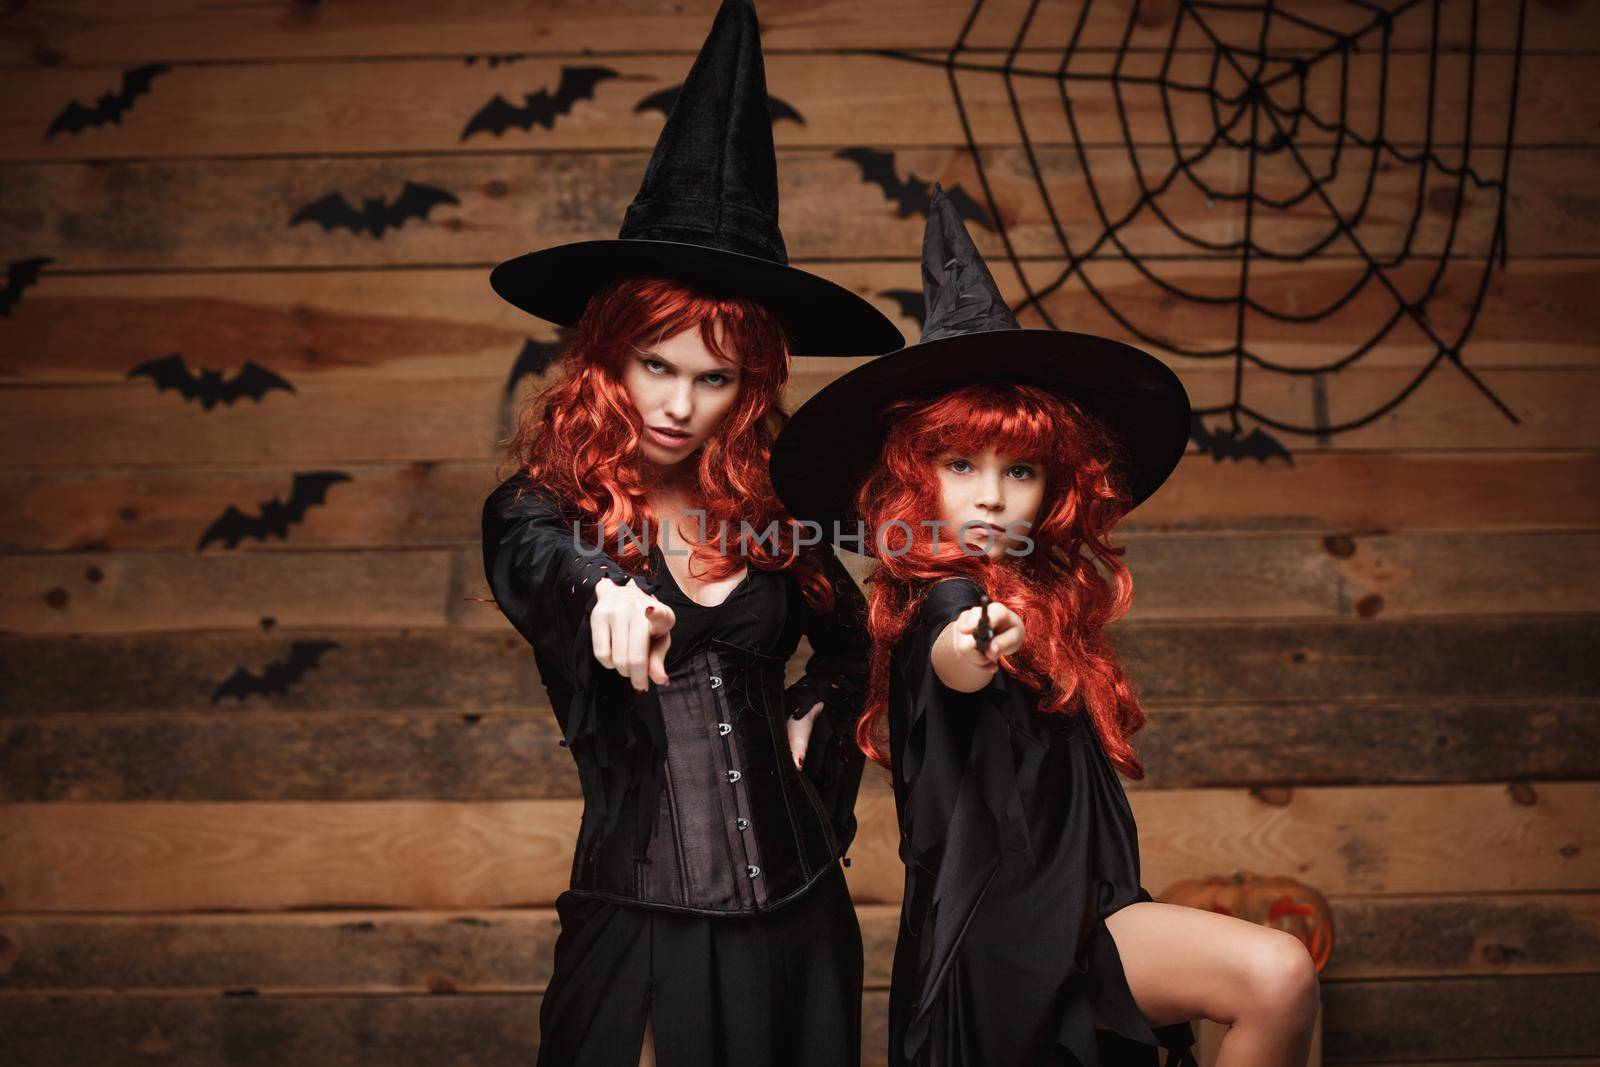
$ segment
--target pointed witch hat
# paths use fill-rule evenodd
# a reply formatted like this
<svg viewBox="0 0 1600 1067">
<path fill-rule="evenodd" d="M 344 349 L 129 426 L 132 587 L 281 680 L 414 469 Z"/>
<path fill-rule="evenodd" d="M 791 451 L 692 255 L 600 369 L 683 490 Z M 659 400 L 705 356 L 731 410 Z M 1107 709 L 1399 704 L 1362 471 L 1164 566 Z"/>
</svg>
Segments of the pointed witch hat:
<svg viewBox="0 0 1600 1067">
<path fill-rule="evenodd" d="M 497 265 L 489 280 L 498 295 L 529 313 L 564 326 L 574 326 L 592 294 L 623 276 L 660 276 L 678 280 L 709 294 L 750 298 L 774 313 L 785 327 L 794 355 L 875 355 L 901 346 L 905 339 L 889 319 L 854 291 L 789 265 L 779 225 L 777 169 L 757 17 L 749 0 L 725 0 L 660 134 L 639 189 L 624 218 L 617 239 L 576 242 L 531 252 Z"/>
<path fill-rule="evenodd" d="M 817 522 L 841 547 L 872 554 L 872 530 L 854 541 L 860 519 L 854 505 L 855 494 L 882 450 L 889 429 L 883 413 L 890 404 L 909 397 L 934 397 L 971 383 L 994 382 L 1033 385 L 1070 398 L 1105 425 L 1123 447 L 1125 485 L 1135 506 L 1150 496 L 1170 475 L 1188 446 L 1191 404 L 1179 377 L 1160 360 L 1122 342 L 1081 333 L 1020 328 L 954 207 L 936 185 L 931 198 L 922 259 L 926 317 L 920 341 L 842 374 L 793 413 L 771 450 L 771 475 L 775 490 L 793 518 Z"/>
</svg>

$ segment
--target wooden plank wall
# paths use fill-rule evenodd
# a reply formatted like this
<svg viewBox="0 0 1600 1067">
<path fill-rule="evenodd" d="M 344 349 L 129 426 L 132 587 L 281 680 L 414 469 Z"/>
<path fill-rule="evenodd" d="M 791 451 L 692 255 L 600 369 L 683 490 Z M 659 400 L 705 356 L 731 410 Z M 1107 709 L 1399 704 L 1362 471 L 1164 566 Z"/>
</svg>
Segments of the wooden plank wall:
<svg viewBox="0 0 1600 1067">
<path fill-rule="evenodd" d="M 491 295 L 486 269 L 530 247 L 613 234 L 661 121 L 634 104 L 680 80 L 716 6 L 708 0 L 517 3 L 36 0 L 0 12 L 0 247 L 7 263 L 50 257 L 0 320 L 0 1025 L 13 1064 L 528 1064 L 580 801 L 528 653 L 483 595 L 476 527 L 510 409 L 539 379 L 505 387 L 521 346 L 553 335 Z M 1196 449 L 1124 533 L 1139 595 L 1119 635 L 1152 717 L 1138 744 L 1152 773 L 1131 788 L 1149 888 L 1238 867 L 1304 878 L 1334 901 L 1340 940 L 1324 981 L 1326 1063 L 1600 1064 L 1600 1041 L 1584 1020 L 1600 997 L 1600 568 L 1600 310 L 1596 4 L 1534 0 L 1527 8 L 1505 266 L 1493 270 L 1464 363 L 1518 420 L 1447 363 L 1393 412 L 1351 432 L 1291 438 L 1294 462 L 1218 461 Z M 1129 86 L 1130 154 L 1107 79 L 1074 82 L 1079 130 L 1067 128 L 1053 80 L 1014 78 L 1019 127 L 1002 79 L 974 70 L 958 77 L 979 155 L 972 156 L 939 59 L 969 18 L 966 0 L 763 2 L 770 89 L 804 117 L 777 123 L 786 236 L 795 259 L 877 300 L 913 338 L 918 326 L 890 291 L 916 288 L 921 226 L 836 152 L 852 145 L 894 152 L 896 172 L 979 191 L 979 160 L 1029 285 L 1042 286 L 1066 261 L 1026 162 L 1037 158 L 1072 248 L 1096 240 L 1095 193 L 1113 215 L 1167 147 L 1159 98 Z M 1401 147 L 1469 140 L 1489 173 L 1506 124 L 1518 4 L 1486 2 L 1476 19 L 1481 81 L 1470 107 L 1462 90 L 1474 28 L 1465 0 L 1440 4 L 1436 107 L 1428 108 L 1430 25 L 1421 7 L 1393 20 L 1392 57 L 1368 46 L 1350 59 L 1349 127 L 1375 130 L 1377 85 L 1392 95 L 1385 136 Z M 1445 255 L 1459 182 L 1387 160 L 1360 233 L 1376 256 L 1417 241 L 1390 276 L 1411 287 L 1447 261 L 1428 320 L 1447 333 L 1471 309 L 1495 227 L 1493 189 L 1467 187 L 1455 246 Z M 1246 374 L 1248 403 L 1288 421 L 1334 427 L 1392 397 L 1434 352 L 1416 323 L 1403 323 L 1368 355 L 1335 375 Z M 1174 284 L 1230 297 L 1238 258 L 1182 242 L 1175 225 L 1222 244 L 1243 232 L 1241 205 L 1182 185 L 1122 231 L 1129 254 Z M 879 1062 L 898 880 L 891 799 L 871 775 L 851 880 L 869 943 L 867 1063 Z M 1236 307 L 1170 299 L 1122 254 L 1103 246 L 1083 274 L 1131 323 L 1189 349 L 1230 343 Z M 1393 305 L 1366 296 L 1316 325 L 1254 323 L 1255 350 L 1296 367 L 1319 363 L 1374 335 Z M 995 63 L 1031 17 L 1020 62 L 1051 67 L 1080 7 L 991 0 L 966 38 Z M 497 92 L 519 101 L 576 64 L 617 72 L 550 125 L 463 136 L 470 116 Z M 207 409 L 128 371 L 176 352 L 197 372 L 259 365 L 293 385 Z M 452 198 L 378 236 L 289 221 L 318 197 L 393 198 L 412 181 Z M 1347 246 L 1307 263 L 1257 262 L 1252 294 L 1279 307 L 1316 308 L 1363 267 Z M 255 510 L 315 471 L 342 475 L 283 537 L 199 545 L 226 509 Z M 46 134 L 69 100 L 90 104 L 146 64 L 163 64 L 118 121 Z M 1080 72 L 1108 74 L 1129 21 L 1127 5 L 1100 1 L 1084 24 Z M 1141 4 L 1122 71 L 1158 73 L 1178 3 Z M 1125 334 L 1077 277 L 1044 303 L 1062 326 Z M 1200 405 L 1228 400 L 1233 363 L 1166 353 Z M 1286 248 L 1327 228 L 1311 201 L 1260 215 L 1258 237 Z M 798 404 L 845 364 L 799 360 L 789 400 Z M 1258 154 L 1263 194 L 1295 191 L 1282 151 Z M 976 227 L 1008 296 L 1026 292 L 993 231 Z M 1180 92 L 1174 117 L 1185 140 L 1207 136 L 1213 117 Z M 1280 7 L 1346 25 L 1356 4 L 1304 0 Z M 1183 46 L 1168 76 L 1204 80 L 1208 51 Z M 1318 42 L 1284 22 L 1274 47 L 1306 55 Z M 1209 17 L 1236 38 L 1251 16 L 1221 5 Z M 1330 104 L 1336 89 L 1310 76 L 1308 98 Z"/>
</svg>

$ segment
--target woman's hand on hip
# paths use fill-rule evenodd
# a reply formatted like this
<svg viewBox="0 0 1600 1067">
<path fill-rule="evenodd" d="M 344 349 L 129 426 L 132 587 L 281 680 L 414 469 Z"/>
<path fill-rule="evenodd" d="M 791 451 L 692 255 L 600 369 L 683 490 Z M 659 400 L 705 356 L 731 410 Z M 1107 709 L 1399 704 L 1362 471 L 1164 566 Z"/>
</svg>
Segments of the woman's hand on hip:
<svg viewBox="0 0 1600 1067">
<path fill-rule="evenodd" d="M 790 718 L 787 722 L 787 734 L 791 755 L 797 768 L 803 767 L 804 760 L 808 749 L 810 738 L 816 718 L 824 708 L 824 704 L 819 701 L 801 719 Z"/>
</svg>

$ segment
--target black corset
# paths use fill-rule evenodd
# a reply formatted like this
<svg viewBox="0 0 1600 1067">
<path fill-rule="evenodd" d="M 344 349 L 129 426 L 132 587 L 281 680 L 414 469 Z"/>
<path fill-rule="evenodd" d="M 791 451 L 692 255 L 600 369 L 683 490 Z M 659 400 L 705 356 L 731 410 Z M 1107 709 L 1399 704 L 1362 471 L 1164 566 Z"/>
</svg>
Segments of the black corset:
<svg viewBox="0 0 1600 1067">
<path fill-rule="evenodd" d="M 634 797 L 623 805 L 619 823 L 586 858 L 581 849 L 571 879 L 574 892 L 660 907 L 716 914 L 749 914 L 773 909 L 799 893 L 836 862 L 839 852 L 833 827 L 812 784 L 795 766 L 789 750 L 784 699 L 785 660 L 714 639 L 671 669 L 669 686 L 653 688 L 660 705 L 666 740 L 664 779 L 645 857 L 634 857 Z"/>
</svg>

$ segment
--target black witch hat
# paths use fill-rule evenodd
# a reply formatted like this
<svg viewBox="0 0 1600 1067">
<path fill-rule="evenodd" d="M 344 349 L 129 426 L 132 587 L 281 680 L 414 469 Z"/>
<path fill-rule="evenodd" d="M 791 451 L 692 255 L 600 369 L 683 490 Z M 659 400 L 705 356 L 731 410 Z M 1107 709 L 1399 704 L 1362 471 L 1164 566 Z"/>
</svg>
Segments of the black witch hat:
<svg viewBox="0 0 1600 1067">
<path fill-rule="evenodd" d="M 846 534 L 840 546 L 872 553 L 872 531 L 864 531 L 861 543 L 850 539 L 859 531 L 854 495 L 879 455 L 889 431 L 883 413 L 890 404 L 909 397 L 933 397 L 971 383 L 996 382 L 1033 385 L 1067 397 L 1103 423 L 1123 447 L 1125 485 L 1137 506 L 1171 475 L 1187 446 L 1191 405 L 1179 377 L 1160 360 L 1126 344 L 1106 338 L 1063 331 L 1020 328 L 954 207 L 936 185 L 931 200 L 922 257 L 926 317 L 920 342 L 871 361 L 843 375 L 818 392 L 792 415 L 771 450 L 772 485 L 793 518 L 820 522 L 826 535 Z"/>
<path fill-rule="evenodd" d="M 750 298 L 773 312 L 785 326 L 795 355 L 873 355 L 899 347 L 905 339 L 891 321 L 856 292 L 789 265 L 779 225 L 777 169 L 757 18 L 749 0 L 725 0 L 673 106 L 616 239 L 571 243 L 528 253 L 497 265 L 489 281 L 498 295 L 529 313 L 565 326 L 574 326 L 592 294 L 622 276 L 665 276 L 709 293 Z"/>
</svg>

